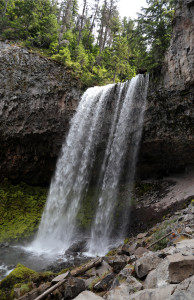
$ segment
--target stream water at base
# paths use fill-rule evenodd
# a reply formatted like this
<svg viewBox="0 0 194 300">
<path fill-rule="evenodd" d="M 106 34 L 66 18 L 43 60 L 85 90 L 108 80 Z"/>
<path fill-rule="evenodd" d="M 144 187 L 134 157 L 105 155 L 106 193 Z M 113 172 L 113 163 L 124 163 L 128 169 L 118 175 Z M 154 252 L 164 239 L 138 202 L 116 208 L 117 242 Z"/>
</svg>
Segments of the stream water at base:
<svg viewBox="0 0 194 300">
<path fill-rule="evenodd" d="M 72 252 L 67 254 L 63 253 L 64 254 L 55 253 L 57 254 L 52 254 L 34 251 L 30 247 L 29 245 L 22 245 L 24 246 L 18 245 L 14 246 L 10 245 L 10 246 L 0 249 L 0 281 L 10 273 L 17 265 L 17 264 L 21 264 L 29 268 L 38 272 L 47 271 L 52 271 L 57 273 L 63 269 L 73 266 L 76 266 L 82 264 L 88 260 L 90 256 L 86 255 L 81 252 Z"/>
</svg>

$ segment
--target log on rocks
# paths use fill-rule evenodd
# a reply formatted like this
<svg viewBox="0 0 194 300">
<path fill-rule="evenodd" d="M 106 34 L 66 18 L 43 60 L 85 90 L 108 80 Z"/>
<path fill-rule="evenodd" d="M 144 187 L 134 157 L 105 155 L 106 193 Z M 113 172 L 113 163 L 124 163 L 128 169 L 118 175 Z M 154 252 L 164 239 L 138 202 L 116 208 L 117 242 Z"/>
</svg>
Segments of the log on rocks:
<svg viewBox="0 0 194 300">
<path fill-rule="evenodd" d="M 103 258 L 97 258 L 95 259 L 80 267 L 79 267 L 76 269 L 66 273 L 63 280 L 61 280 L 56 284 L 52 286 L 52 287 L 47 290 L 42 294 L 36 298 L 34 299 L 37 300 L 41 300 L 43 299 L 51 293 L 58 288 L 68 280 L 69 276 L 76 276 L 80 275 L 84 273 L 88 270 L 101 264 L 103 260 Z"/>
<path fill-rule="evenodd" d="M 56 284 L 47 290 L 42 294 L 36 298 L 35 299 L 35 300 L 39 300 L 43 299 L 51 293 L 58 288 L 68 280 L 68 278 L 64 278 L 66 279 L 64 279 L 60 281 Z M 68 277 L 70 275 L 66 276 Z"/>
<path fill-rule="evenodd" d="M 156 244 L 160 241 L 172 234 L 174 232 L 171 232 L 165 235 L 161 238 L 147 247 L 148 250 L 150 248 Z"/>
<path fill-rule="evenodd" d="M 82 274 L 86 272 L 88 270 L 94 267 L 96 267 L 102 263 L 103 259 L 104 258 L 99 257 L 101 258 L 98 257 L 84 265 L 79 267 L 78 268 L 71 271 L 71 275 L 73 276 L 77 276 Z"/>
</svg>

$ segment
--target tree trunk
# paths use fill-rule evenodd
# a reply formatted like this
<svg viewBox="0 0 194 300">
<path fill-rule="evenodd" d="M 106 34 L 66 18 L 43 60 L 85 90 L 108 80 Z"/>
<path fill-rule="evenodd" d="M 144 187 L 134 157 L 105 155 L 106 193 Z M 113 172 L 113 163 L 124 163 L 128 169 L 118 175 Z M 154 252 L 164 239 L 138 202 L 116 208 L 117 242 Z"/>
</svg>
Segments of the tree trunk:
<svg viewBox="0 0 194 300">
<path fill-rule="evenodd" d="M 10 0 L 5 0 L 5 6 L 4 11 L 3 9 L 1 16 L 2 14 L 2 18 L 5 17 L 6 12 L 7 10 L 7 6 Z"/>
<path fill-rule="evenodd" d="M 97 2 L 95 12 L 93 16 L 93 18 L 90 28 L 89 32 L 85 46 L 87 48 L 91 34 L 92 34 L 92 32 L 95 22 L 98 11 L 99 5 L 99 0 L 97 0 Z"/>
<path fill-rule="evenodd" d="M 82 37 L 82 33 L 84 21 L 85 13 L 87 4 L 87 0 L 84 0 L 83 8 L 81 18 L 81 24 L 79 29 L 78 44 L 79 46 Z"/>
</svg>

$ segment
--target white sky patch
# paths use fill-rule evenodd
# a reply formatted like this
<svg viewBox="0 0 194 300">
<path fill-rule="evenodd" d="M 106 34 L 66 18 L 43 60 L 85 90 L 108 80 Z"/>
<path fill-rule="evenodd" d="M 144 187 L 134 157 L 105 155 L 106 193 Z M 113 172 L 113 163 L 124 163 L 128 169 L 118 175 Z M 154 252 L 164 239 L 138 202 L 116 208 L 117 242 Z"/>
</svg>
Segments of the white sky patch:
<svg viewBox="0 0 194 300">
<path fill-rule="evenodd" d="M 146 0 L 118 0 L 118 10 L 122 20 L 123 17 L 129 17 L 132 19 L 136 19 L 137 17 L 137 13 L 140 13 L 141 11 L 141 7 L 146 7 L 148 6 L 146 2 Z M 83 4 L 83 0 L 78 0 L 79 13 L 83 12 L 82 11 Z M 90 7 L 94 2 L 93 0 L 89 0 L 88 3 Z M 59 5 L 60 4 L 62 0 L 58 0 Z M 102 5 L 103 1 L 103 0 L 101 0 L 100 2 Z"/>
<path fill-rule="evenodd" d="M 137 13 L 141 11 L 141 7 L 147 7 L 147 5 L 146 0 L 119 0 L 118 3 L 118 9 L 121 16 L 121 18 L 126 17 L 131 17 L 129 18 L 133 19 L 137 18 Z"/>
<path fill-rule="evenodd" d="M 137 17 L 137 13 L 141 11 L 141 7 L 147 7 L 147 5 L 146 0 L 118 0 L 118 8 L 121 18 L 125 17 L 129 17 L 132 19 L 136 19 Z M 83 5 L 83 0 L 78 0 L 79 7 L 79 11 L 81 14 Z M 93 0 L 89 0 L 88 3 L 90 5 L 94 3 L 94 1 Z M 103 0 L 101 0 L 100 2 L 102 5 L 103 1 Z M 60 3 L 60 0 L 59 1 Z"/>
</svg>

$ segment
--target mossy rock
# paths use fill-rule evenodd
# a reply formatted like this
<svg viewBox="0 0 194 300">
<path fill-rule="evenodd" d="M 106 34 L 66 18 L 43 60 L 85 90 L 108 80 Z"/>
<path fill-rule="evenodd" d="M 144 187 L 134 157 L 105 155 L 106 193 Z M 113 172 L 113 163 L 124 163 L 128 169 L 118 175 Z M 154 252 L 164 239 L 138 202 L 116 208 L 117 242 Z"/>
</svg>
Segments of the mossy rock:
<svg viewBox="0 0 194 300">
<path fill-rule="evenodd" d="M 14 270 L 6 277 L 0 282 L 0 294 L 1 296 L 6 298 L 0 298 L 1 299 L 12 300 L 14 297 L 14 288 L 16 287 L 20 287 L 25 284 L 26 285 L 28 285 L 28 292 L 30 289 L 30 283 L 33 276 L 37 276 L 37 272 L 26 267 L 21 264 L 18 264 Z M 24 293 L 25 293 L 24 289 L 23 292 Z"/>
<path fill-rule="evenodd" d="M 17 241 L 20 239 L 32 236 L 33 233 L 37 230 L 41 217 L 44 205 L 46 201 L 47 192 L 46 188 L 34 187 L 29 186 L 24 183 L 15 186 L 10 184 L 5 180 L 0 186 L 0 242 L 6 242 Z"/>
<path fill-rule="evenodd" d="M 0 290 L 0 299 L 3 300 L 7 300 L 6 293 L 5 292 Z"/>
<path fill-rule="evenodd" d="M 0 282 L 0 289 L 6 289 L 11 290 L 17 283 L 21 283 L 28 282 L 34 276 L 38 274 L 37 272 L 28 268 L 21 264 L 17 264 L 16 268 L 6 277 Z"/>
<path fill-rule="evenodd" d="M 0 282 L 0 299 L 3 300 L 12 300 L 14 297 L 14 288 L 20 288 L 21 295 L 23 295 L 28 292 L 33 288 L 33 284 L 31 283 L 35 283 L 38 287 L 42 282 L 51 281 L 52 279 L 56 274 L 53 273 L 49 271 L 45 272 L 37 272 L 28 268 L 21 264 L 18 264 L 14 270 L 6 277 Z"/>
<path fill-rule="evenodd" d="M 117 249 L 113 249 L 109 251 L 106 255 L 107 257 L 116 255 L 117 253 Z"/>
<path fill-rule="evenodd" d="M 128 244 L 130 240 L 130 238 L 129 237 L 125 238 L 124 243 L 124 244 Z"/>
</svg>

